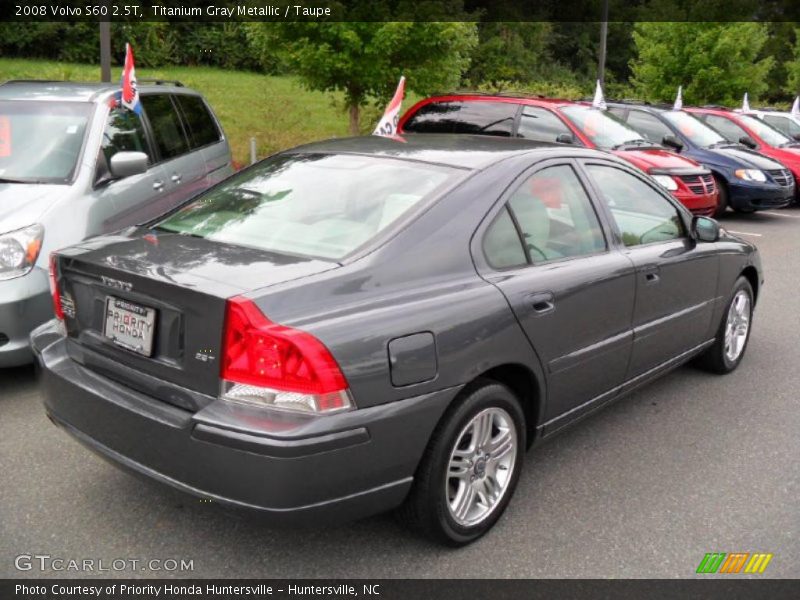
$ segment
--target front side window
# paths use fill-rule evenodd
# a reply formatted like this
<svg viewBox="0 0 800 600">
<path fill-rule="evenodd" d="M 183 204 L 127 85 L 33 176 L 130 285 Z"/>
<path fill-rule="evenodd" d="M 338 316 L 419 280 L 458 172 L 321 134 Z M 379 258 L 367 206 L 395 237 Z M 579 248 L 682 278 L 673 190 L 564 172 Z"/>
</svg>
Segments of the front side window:
<svg viewBox="0 0 800 600">
<path fill-rule="evenodd" d="M 526 179 L 511 196 L 508 204 L 517 222 L 530 258 L 533 263 L 591 254 L 605 250 L 606 246 L 601 226 L 587 194 L 573 169 L 566 164 L 543 169 Z"/>
<path fill-rule="evenodd" d="M 561 111 L 572 123 L 598 147 L 606 149 L 614 149 L 628 144 L 641 145 L 648 143 L 638 132 L 607 111 L 583 105 L 562 106 Z"/>
<path fill-rule="evenodd" d="M 552 142 L 556 142 L 559 135 L 572 135 L 572 133 L 566 124 L 562 122 L 560 118 L 549 110 L 542 108 L 529 106 L 525 106 L 520 117 L 517 136 L 523 138 L 539 141 Z"/>
<path fill-rule="evenodd" d="M 725 138 L 693 115 L 682 111 L 668 111 L 663 113 L 663 116 L 687 138 L 700 147 L 710 147 L 721 142 L 725 142 Z"/>
<path fill-rule="evenodd" d="M 150 155 L 143 126 L 140 117 L 135 113 L 125 108 L 114 108 L 109 113 L 101 144 L 102 152 L 108 162 L 114 154 L 124 151 L 142 152 Z"/>
<path fill-rule="evenodd" d="M 90 116 L 94 107 L 92 103 L 76 102 L 27 101 L 1 100 L 0 105 L 0 182 L 45 183 L 63 184 L 71 182 L 76 171 Z"/>
<path fill-rule="evenodd" d="M 403 131 L 410 133 L 447 133 L 488 135 L 510 137 L 513 131 L 518 105 L 513 103 L 505 102 L 471 101 L 445 101 L 426 104 L 416 111 L 403 126 Z"/>
<path fill-rule="evenodd" d="M 156 228 L 231 244 L 247 246 L 273 252 L 338 260 L 370 241 L 415 207 L 424 202 L 449 182 L 464 176 L 465 171 L 417 162 L 355 155 L 309 154 L 278 155 L 237 174 L 203 194 L 158 224 Z"/>
<path fill-rule="evenodd" d="M 684 236 L 683 223 L 677 208 L 667 199 L 641 179 L 619 168 L 601 165 L 587 165 L 587 169 L 600 192 L 601 198 L 608 208 L 615 222 L 624 244 L 628 247 L 678 239 Z"/>
<path fill-rule="evenodd" d="M 643 111 L 633 109 L 630 112 L 627 121 L 628 124 L 650 141 L 656 143 L 660 144 L 666 135 L 671 135 L 672 131 L 664 124 L 655 117 Z"/>
<path fill-rule="evenodd" d="M 143 95 L 141 101 L 151 126 L 154 142 L 158 149 L 161 159 L 165 160 L 179 156 L 187 152 L 189 147 L 179 116 L 169 96 L 161 94 Z"/>
<path fill-rule="evenodd" d="M 221 138 L 221 134 L 216 124 L 205 103 L 201 97 L 197 96 L 181 94 L 173 96 L 180 107 L 189 130 L 188 133 L 190 137 L 192 148 L 197 148 L 218 142 Z"/>
</svg>

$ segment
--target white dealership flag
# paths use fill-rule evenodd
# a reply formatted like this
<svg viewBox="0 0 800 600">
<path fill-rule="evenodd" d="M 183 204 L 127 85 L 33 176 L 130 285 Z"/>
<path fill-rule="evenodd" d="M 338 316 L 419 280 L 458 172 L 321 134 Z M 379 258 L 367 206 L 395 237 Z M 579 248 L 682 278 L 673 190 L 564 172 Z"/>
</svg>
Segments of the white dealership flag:
<svg viewBox="0 0 800 600">
<path fill-rule="evenodd" d="M 602 110 L 606 110 L 607 106 L 603 96 L 603 92 L 601 84 L 599 80 L 597 80 L 595 94 L 592 103 L 592 107 L 597 108 Z"/>
<path fill-rule="evenodd" d="M 745 112 L 751 112 L 751 109 L 749 103 L 748 97 L 748 93 L 746 91 L 743 98 L 742 111 Z"/>
<path fill-rule="evenodd" d="M 800 96 L 797 96 L 795 99 L 791 108 L 790 114 L 794 117 L 796 118 L 800 118 Z"/>
<path fill-rule="evenodd" d="M 683 103 L 682 96 L 682 86 L 679 85 L 679 86 L 676 98 L 674 103 L 673 108 L 674 111 L 678 111 L 682 110 Z"/>
<path fill-rule="evenodd" d="M 404 95 L 405 77 L 401 76 L 397 87 L 393 97 L 387 106 L 381 119 L 373 132 L 373 135 L 386 136 L 392 136 L 396 134 L 399 117 L 399 113 Z"/>
</svg>

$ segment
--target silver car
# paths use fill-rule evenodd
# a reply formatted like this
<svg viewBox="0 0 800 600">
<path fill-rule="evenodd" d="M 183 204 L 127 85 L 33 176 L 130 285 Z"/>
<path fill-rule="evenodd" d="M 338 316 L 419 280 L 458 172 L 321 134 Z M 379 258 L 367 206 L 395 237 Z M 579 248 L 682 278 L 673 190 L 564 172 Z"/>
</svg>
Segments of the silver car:
<svg viewBox="0 0 800 600">
<path fill-rule="evenodd" d="M 30 81 L 10 81 L 0 85 L 0 367 L 11 367 L 33 361 L 27 340 L 31 330 L 53 316 L 48 277 L 48 257 L 51 252 L 90 237 L 147 221 L 169 210 L 232 173 L 230 149 L 220 124 L 202 96 L 176 82 L 143 83 L 140 79 L 141 115 L 116 105 L 114 97 L 119 88 L 113 84 Z"/>
</svg>

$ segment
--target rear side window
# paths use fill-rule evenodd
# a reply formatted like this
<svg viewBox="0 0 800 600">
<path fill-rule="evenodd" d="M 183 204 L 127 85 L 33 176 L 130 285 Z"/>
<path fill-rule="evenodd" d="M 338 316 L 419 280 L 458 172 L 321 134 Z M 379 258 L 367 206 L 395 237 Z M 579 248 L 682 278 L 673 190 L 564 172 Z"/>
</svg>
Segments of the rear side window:
<svg viewBox="0 0 800 600">
<path fill-rule="evenodd" d="M 147 153 L 152 162 L 143 126 L 140 117 L 132 111 L 122 108 L 115 108 L 110 111 L 103 134 L 102 143 L 102 151 L 107 161 L 118 152 L 126 151 Z"/>
<path fill-rule="evenodd" d="M 562 122 L 560 118 L 550 111 L 539 107 L 525 106 L 521 115 L 518 130 L 517 137 L 539 141 L 552 142 L 556 142 L 559 135 L 565 134 L 572 137 L 572 133 L 568 126 Z"/>
<path fill-rule="evenodd" d="M 189 148 L 180 118 L 170 98 L 166 95 L 143 95 L 141 100 L 152 130 L 154 141 L 162 160 L 176 157 L 187 152 Z"/>
<path fill-rule="evenodd" d="M 539 263 L 562 258 L 593 254 L 605 250 L 606 244 L 600 223 L 587 194 L 573 169 L 566 164 L 543 169 L 525 180 L 517 189 L 509 200 L 509 205 L 518 223 L 532 262 Z"/>
<path fill-rule="evenodd" d="M 513 131 L 518 105 L 512 103 L 475 101 L 471 102 L 453 102 L 434 102 L 423 106 L 403 125 L 403 131 L 411 133 L 450 133 L 488 135 L 510 137 Z"/>
<path fill-rule="evenodd" d="M 222 138 L 215 121 L 205 103 L 200 96 L 182 95 L 176 95 L 174 98 L 180 107 L 187 125 L 192 148 L 197 148 L 218 142 Z"/>
<path fill-rule="evenodd" d="M 501 269 L 524 265 L 527 261 L 523 246 L 516 228 L 506 207 L 504 207 L 487 231 L 483 241 L 483 249 L 488 262 L 493 268 Z"/>
</svg>

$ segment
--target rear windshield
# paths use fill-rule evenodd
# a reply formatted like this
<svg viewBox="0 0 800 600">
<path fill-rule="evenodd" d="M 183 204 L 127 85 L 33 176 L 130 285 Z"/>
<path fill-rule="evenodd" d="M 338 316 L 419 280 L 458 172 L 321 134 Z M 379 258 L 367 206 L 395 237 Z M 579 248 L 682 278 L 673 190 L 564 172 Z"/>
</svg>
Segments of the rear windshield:
<svg viewBox="0 0 800 600">
<path fill-rule="evenodd" d="M 94 106 L 89 103 L 38 101 L 14 101 L 2 100 L 0 104 L 0 181 L 17 181 L 27 183 L 69 183 L 73 178 L 83 144 L 89 118 Z"/>
<path fill-rule="evenodd" d="M 317 154 L 279 155 L 230 178 L 193 201 L 158 224 L 159 229 L 275 252 L 338 260 L 370 241 L 405 214 L 457 178 L 464 171 L 424 163 L 368 156 Z"/>
<path fill-rule="evenodd" d="M 460 102 L 456 101 L 445 101 L 443 102 L 434 102 L 421 106 L 403 126 L 403 131 L 411 133 L 448 133 L 486 135 L 510 137 L 513 131 L 518 104 L 503 102 L 473 101 Z"/>
</svg>

